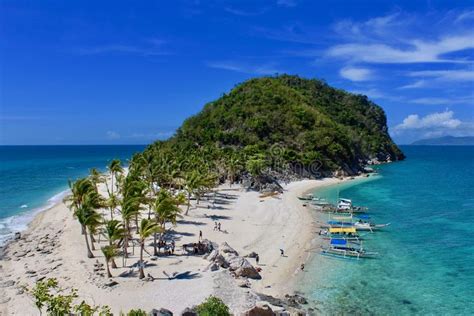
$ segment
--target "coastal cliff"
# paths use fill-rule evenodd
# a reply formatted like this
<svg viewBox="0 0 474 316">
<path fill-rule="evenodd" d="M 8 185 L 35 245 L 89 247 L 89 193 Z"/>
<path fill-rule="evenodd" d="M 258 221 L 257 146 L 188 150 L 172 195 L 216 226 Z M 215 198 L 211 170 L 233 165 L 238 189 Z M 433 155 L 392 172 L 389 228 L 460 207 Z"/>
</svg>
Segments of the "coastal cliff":
<svg viewBox="0 0 474 316">
<path fill-rule="evenodd" d="M 252 79 L 238 85 L 228 93 L 216 100 L 205 105 L 201 112 L 187 119 L 171 139 L 154 143 L 148 148 L 148 152 L 171 152 L 188 157 L 194 155 L 202 156 L 205 162 L 216 165 L 222 169 L 227 170 L 233 168 L 229 164 L 233 161 L 239 161 L 241 165 L 236 176 L 247 173 L 259 173 L 252 169 L 265 169 L 277 175 L 288 175 L 311 178 L 323 175 L 327 176 L 336 174 L 353 175 L 363 171 L 363 167 L 372 159 L 383 162 L 400 160 L 404 159 L 404 155 L 389 137 L 384 110 L 364 96 L 353 94 L 331 87 L 321 80 L 301 78 L 297 76 L 282 75 Z"/>
</svg>

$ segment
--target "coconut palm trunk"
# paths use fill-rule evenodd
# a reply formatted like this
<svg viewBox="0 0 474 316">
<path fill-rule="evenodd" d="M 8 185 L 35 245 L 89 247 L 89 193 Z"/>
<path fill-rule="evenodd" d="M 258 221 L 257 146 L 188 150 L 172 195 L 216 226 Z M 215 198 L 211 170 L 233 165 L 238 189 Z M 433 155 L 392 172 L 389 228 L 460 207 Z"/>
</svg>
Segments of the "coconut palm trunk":
<svg viewBox="0 0 474 316">
<path fill-rule="evenodd" d="M 86 231 L 86 226 L 84 225 L 82 225 L 82 228 L 85 233 L 84 234 L 85 239 L 86 243 L 87 251 L 87 257 L 90 258 L 94 258 L 94 256 L 90 248 L 88 237 Z"/>
<path fill-rule="evenodd" d="M 113 277 L 110 270 L 109 265 L 109 261 L 112 261 L 107 259 L 106 260 L 106 266 L 107 276 L 108 278 L 112 278 Z M 113 259 L 112 260 L 113 262 Z"/>
<path fill-rule="evenodd" d="M 94 251 L 96 250 L 95 247 L 94 243 L 95 239 L 94 240 L 93 234 L 90 230 L 89 233 L 89 234 L 91 245 L 91 250 L 95 250 Z"/>
<path fill-rule="evenodd" d="M 145 242 L 143 241 L 141 241 L 140 244 L 140 253 L 139 270 L 139 278 L 141 279 L 145 278 L 144 270 L 144 266 L 143 255 Z"/>
</svg>

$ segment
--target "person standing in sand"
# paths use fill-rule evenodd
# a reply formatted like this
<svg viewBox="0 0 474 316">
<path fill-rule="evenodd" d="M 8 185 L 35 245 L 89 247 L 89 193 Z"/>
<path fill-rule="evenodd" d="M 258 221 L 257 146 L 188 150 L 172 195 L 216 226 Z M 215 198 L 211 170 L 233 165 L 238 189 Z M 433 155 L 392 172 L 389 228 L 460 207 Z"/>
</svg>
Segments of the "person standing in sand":
<svg viewBox="0 0 474 316">
<path fill-rule="evenodd" d="M 218 224 L 219 223 L 215 222 L 214 231 L 217 231 L 218 229 Z"/>
<path fill-rule="evenodd" d="M 257 266 L 259 263 L 259 255 L 257 254 L 255 258 Z"/>
<path fill-rule="evenodd" d="M 202 241 L 203 235 L 202 236 L 202 232 L 200 229 L 199 234 L 199 241 Z"/>
</svg>

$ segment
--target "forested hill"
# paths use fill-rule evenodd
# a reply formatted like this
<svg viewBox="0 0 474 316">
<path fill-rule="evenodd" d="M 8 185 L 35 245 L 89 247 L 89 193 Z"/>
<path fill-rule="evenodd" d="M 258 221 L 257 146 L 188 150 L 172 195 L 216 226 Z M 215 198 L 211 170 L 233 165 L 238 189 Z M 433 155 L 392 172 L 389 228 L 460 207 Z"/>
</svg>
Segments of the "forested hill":
<svg viewBox="0 0 474 316">
<path fill-rule="evenodd" d="M 174 151 L 176 156 L 183 155 L 182 159 L 196 155 L 204 159 L 207 164 L 218 164 L 224 171 L 229 163 L 239 161 L 239 173 L 251 172 L 256 166 L 275 170 L 274 163 L 278 159 L 278 167 L 286 166 L 295 172 L 314 173 L 314 166 L 319 163 L 317 174 L 322 171 L 326 173 L 338 170 L 343 170 L 351 175 L 357 173 L 369 159 L 376 158 L 380 160 L 400 160 L 405 156 L 389 137 L 384 110 L 372 102 L 365 96 L 352 94 L 329 86 L 320 80 L 310 80 L 288 75 L 252 79 L 238 85 L 227 94 L 212 102 L 208 103 L 200 113 L 187 119 L 171 139 L 151 145 L 147 152 L 161 153 Z"/>
</svg>

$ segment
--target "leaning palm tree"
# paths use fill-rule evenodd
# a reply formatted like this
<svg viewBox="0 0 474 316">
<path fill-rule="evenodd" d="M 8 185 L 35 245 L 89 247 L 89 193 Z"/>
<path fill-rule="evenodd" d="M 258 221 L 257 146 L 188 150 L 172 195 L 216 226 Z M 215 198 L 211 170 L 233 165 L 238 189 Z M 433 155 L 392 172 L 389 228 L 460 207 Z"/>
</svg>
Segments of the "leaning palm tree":
<svg viewBox="0 0 474 316">
<path fill-rule="evenodd" d="M 127 196 L 123 198 L 121 205 L 121 211 L 123 222 L 123 226 L 125 230 L 123 247 L 124 253 L 124 258 L 128 258 L 128 250 L 127 252 L 129 236 L 131 235 L 130 223 L 132 219 L 136 217 L 139 213 L 141 209 L 140 202 L 140 198 L 134 197 L 129 197 Z"/>
<path fill-rule="evenodd" d="M 110 193 L 113 194 L 114 192 L 114 178 L 116 178 L 118 174 L 122 174 L 123 173 L 123 169 L 121 163 L 122 162 L 118 159 L 114 159 L 109 163 L 108 167 L 107 167 L 110 173 L 111 177 L 111 188 L 109 192 L 110 195 Z"/>
<path fill-rule="evenodd" d="M 90 171 L 89 178 L 95 186 L 97 189 L 99 184 L 105 181 L 102 175 L 98 169 L 94 168 L 93 167 Z"/>
<path fill-rule="evenodd" d="M 86 243 L 87 250 L 87 254 L 88 258 L 95 258 L 91 250 L 89 243 L 87 231 L 88 228 L 93 230 L 100 222 L 101 218 L 100 214 L 96 212 L 91 201 L 94 198 L 88 198 L 87 195 L 84 201 L 75 211 L 74 214 L 77 219 L 81 225 L 82 231 L 84 235 Z M 90 242 L 93 242 L 92 238 Z"/>
<path fill-rule="evenodd" d="M 144 270 L 144 266 L 143 255 L 145 244 L 145 240 L 157 231 L 159 230 L 159 225 L 158 227 L 157 223 L 152 220 L 146 219 L 142 219 L 140 224 L 139 233 L 140 251 L 139 272 L 139 278 L 142 279 L 145 277 Z"/>
<path fill-rule="evenodd" d="M 124 230 L 123 225 L 120 221 L 116 220 L 110 220 L 105 223 L 105 234 L 109 242 L 109 246 L 117 247 L 116 242 L 117 241 L 125 237 L 125 228 Z M 111 268 L 117 268 L 114 258 L 111 258 L 110 264 L 111 263 Z"/>
<path fill-rule="evenodd" d="M 72 193 L 65 197 L 64 201 L 72 211 L 73 211 L 82 205 L 86 196 L 91 192 L 97 192 L 97 190 L 91 179 L 87 178 L 81 178 L 74 182 L 69 181 L 69 186 Z"/>
<path fill-rule="evenodd" d="M 103 254 L 105 258 L 106 264 L 107 275 L 110 279 L 112 276 L 109 266 L 109 263 L 113 262 L 114 257 L 117 255 L 117 251 L 115 246 L 111 245 L 108 245 L 101 248 Z"/>
</svg>

